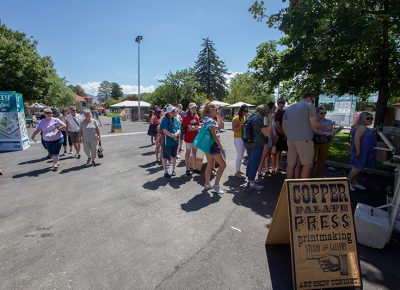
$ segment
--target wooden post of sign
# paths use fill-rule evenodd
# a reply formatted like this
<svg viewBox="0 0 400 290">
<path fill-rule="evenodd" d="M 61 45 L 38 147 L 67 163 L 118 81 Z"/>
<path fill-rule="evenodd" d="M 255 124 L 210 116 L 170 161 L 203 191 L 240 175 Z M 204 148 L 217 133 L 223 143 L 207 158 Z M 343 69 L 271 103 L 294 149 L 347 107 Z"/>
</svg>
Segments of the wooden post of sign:
<svg viewBox="0 0 400 290">
<path fill-rule="evenodd" d="M 286 244 L 290 242 L 291 252 L 293 284 L 295 289 L 322 289 L 331 288 L 362 287 L 354 223 L 351 207 L 348 183 L 347 178 L 330 178 L 326 179 L 313 179 L 285 180 L 278 200 L 266 241 L 266 245 Z"/>
</svg>

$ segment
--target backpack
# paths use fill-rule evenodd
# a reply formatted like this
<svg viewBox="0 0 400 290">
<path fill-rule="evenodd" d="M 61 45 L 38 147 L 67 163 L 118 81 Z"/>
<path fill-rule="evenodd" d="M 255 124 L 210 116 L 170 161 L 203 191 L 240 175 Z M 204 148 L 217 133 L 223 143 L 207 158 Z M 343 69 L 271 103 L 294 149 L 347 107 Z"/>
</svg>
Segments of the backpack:
<svg viewBox="0 0 400 290">
<path fill-rule="evenodd" d="M 246 120 L 243 125 L 242 130 L 242 140 L 246 143 L 254 143 L 256 135 L 255 137 L 254 133 L 253 120 L 255 119 L 256 115 L 254 114 L 249 117 Z"/>
</svg>

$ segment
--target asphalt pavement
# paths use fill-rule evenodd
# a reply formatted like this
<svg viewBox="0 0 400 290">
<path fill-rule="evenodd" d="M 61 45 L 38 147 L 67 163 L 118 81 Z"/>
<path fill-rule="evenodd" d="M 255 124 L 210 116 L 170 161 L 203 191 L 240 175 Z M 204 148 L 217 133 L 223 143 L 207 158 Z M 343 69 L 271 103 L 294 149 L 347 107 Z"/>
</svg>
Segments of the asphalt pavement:
<svg viewBox="0 0 400 290">
<path fill-rule="evenodd" d="M 148 125 L 144 123 L 123 122 L 123 134 L 110 133 L 110 120 L 104 117 L 102 127 L 104 156 L 95 167 L 85 167 L 86 156 L 79 159 L 68 155 L 62 157 L 59 172 L 48 171 L 52 163 L 45 158 L 46 153 L 40 144 L 33 144 L 27 151 L 0 153 L 0 166 L 5 173 L 0 178 L 0 289 L 279 289 L 292 289 L 289 246 L 282 246 L 265 248 L 265 240 L 283 180 L 284 175 L 274 175 L 263 180 L 265 190 L 261 192 L 247 191 L 244 182 L 233 177 L 235 153 L 232 134 L 228 127 L 222 135 L 222 140 L 227 151 L 227 168 L 222 180 L 227 193 L 220 195 L 210 195 L 202 190 L 203 180 L 200 175 L 186 176 L 183 162 L 179 162 L 176 177 L 171 180 L 164 179 L 162 167 L 156 164 L 149 138 L 146 134 Z M 400 289 L 400 279 L 398 272 L 400 251 L 396 240 L 381 251 L 358 246 L 364 285 L 364 289 Z M 385 192 L 390 189 L 391 179 L 363 174 L 362 179 L 370 184 L 368 191 L 354 194 L 352 204 L 358 200 L 381 204 L 385 202 Z M 345 170 L 326 168 L 327 176 L 346 176 Z"/>
</svg>

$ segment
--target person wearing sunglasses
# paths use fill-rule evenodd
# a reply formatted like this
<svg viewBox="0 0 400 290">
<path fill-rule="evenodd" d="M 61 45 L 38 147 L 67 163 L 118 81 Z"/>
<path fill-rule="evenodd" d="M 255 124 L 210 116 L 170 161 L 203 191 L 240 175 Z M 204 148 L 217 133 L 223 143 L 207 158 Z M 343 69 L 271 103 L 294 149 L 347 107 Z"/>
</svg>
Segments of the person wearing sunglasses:
<svg viewBox="0 0 400 290">
<path fill-rule="evenodd" d="M 66 124 L 59 119 L 53 117 L 53 113 L 51 108 L 46 108 L 44 111 L 46 118 L 41 120 L 38 124 L 37 129 L 32 133 L 31 139 L 36 143 L 35 137 L 39 132 L 43 132 L 43 139 L 49 154 L 53 160 L 53 165 L 50 170 L 57 171 L 59 166 L 59 153 L 64 141 L 63 134 L 62 136 L 62 131 L 66 129 Z"/>
<path fill-rule="evenodd" d="M 313 138 L 314 146 L 314 156 L 315 166 L 314 171 L 315 169 L 314 177 L 317 178 L 321 177 L 325 162 L 327 158 L 329 149 L 329 145 L 333 135 L 335 131 L 327 129 L 315 129 Z M 330 120 L 325 118 L 327 113 L 324 106 L 319 106 L 317 109 L 317 120 L 321 125 L 328 126 L 333 125 L 333 122 Z"/>
<path fill-rule="evenodd" d="M 362 185 L 358 183 L 358 175 L 362 172 L 364 168 L 369 167 L 373 167 L 376 163 L 376 149 L 377 143 L 376 136 L 372 128 L 368 128 L 372 125 L 373 119 L 372 113 L 367 112 L 362 112 L 359 116 L 356 123 L 352 127 L 350 132 L 352 139 L 352 145 L 351 149 L 352 153 L 351 159 L 351 163 L 353 167 L 348 177 L 350 190 L 352 191 L 361 190 L 367 189 Z"/>
</svg>

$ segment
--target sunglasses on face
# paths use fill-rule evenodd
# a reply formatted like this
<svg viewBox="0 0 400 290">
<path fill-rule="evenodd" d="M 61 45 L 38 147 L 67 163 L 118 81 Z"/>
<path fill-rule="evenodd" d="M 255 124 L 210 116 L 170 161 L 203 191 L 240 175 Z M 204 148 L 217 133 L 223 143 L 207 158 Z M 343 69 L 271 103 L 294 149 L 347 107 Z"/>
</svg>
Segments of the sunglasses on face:
<svg viewBox="0 0 400 290">
<path fill-rule="evenodd" d="M 278 104 L 285 104 L 285 102 L 278 102 Z"/>
<path fill-rule="evenodd" d="M 45 114 L 52 114 L 52 112 L 45 112 Z"/>
<path fill-rule="evenodd" d="M 318 114 L 322 115 L 326 115 L 328 113 L 326 112 L 321 112 Z"/>
<path fill-rule="evenodd" d="M 372 121 L 373 119 L 373 117 L 366 117 L 365 119 L 368 121 Z"/>
</svg>

